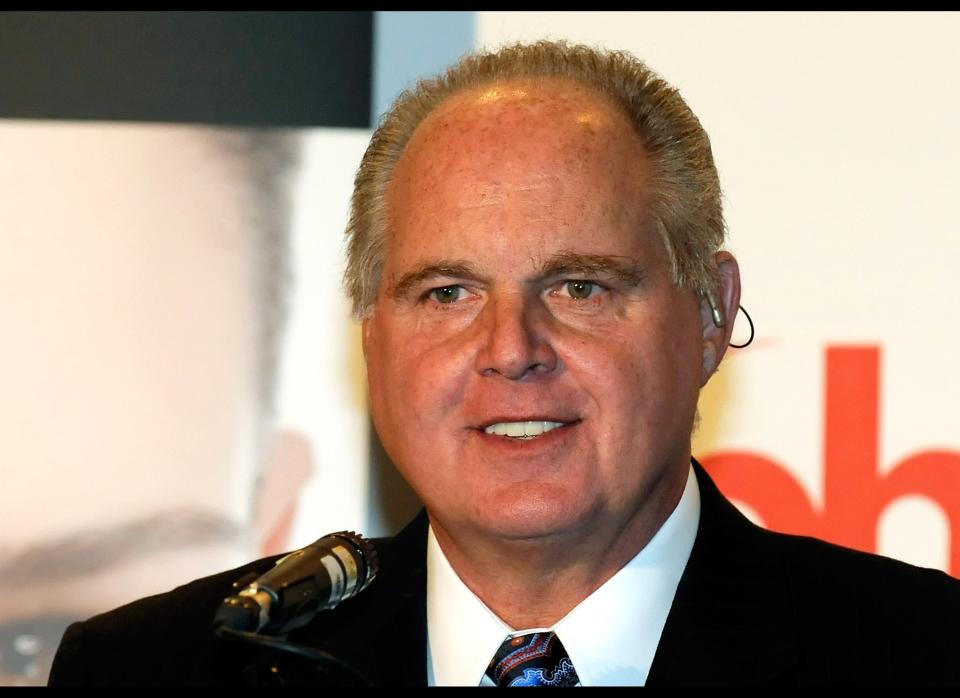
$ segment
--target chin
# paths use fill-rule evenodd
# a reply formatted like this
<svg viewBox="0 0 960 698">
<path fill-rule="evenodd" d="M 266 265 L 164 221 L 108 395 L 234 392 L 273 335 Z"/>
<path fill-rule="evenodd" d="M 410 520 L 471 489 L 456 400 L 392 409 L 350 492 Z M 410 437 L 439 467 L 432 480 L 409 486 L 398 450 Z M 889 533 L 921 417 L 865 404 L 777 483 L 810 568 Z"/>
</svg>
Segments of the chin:
<svg viewBox="0 0 960 698">
<path fill-rule="evenodd" d="M 494 493 L 483 501 L 477 513 L 480 517 L 479 526 L 494 535 L 509 539 L 541 538 L 561 534 L 586 525 L 590 518 L 591 511 L 582 500 L 578 500 L 575 493 L 564 488 L 532 483 L 528 485 L 510 487 L 507 491 Z"/>
</svg>

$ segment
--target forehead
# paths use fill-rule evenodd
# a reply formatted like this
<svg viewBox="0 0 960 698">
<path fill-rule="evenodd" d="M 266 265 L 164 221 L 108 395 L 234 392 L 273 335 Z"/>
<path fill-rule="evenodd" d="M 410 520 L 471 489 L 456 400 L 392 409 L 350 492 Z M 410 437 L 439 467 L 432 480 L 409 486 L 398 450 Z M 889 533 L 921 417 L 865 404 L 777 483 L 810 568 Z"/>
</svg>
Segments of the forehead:
<svg viewBox="0 0 960 698">
<path fill-rule="evenodd" d="M 391 257 L 413 244 L 434 250 L 470 231 L 481 230 L 488 236 L 509 230 L 540 230 L 546 236 L 559 227 L 591 229 L 605 222 L 636 229 L 645 207 L 649 168 L 643 146 L 625 113 L 613 101 L 578 83 L 555 79 L 492 84 L 462 92 L 445 101 L 418 127 L 398 163 L 387 194 Z"/>
<path fill-rule="evenodd" d="M 599 155 L 606 157 L 621 151 L 626 157 L 617 160 L 642 157 L 642 146 L 626 116 L 611 100 L 585 86 L 566 80 L 549 79 L 535 82 L 521 81 L 491 84 L 457 93 L 439 106 L 420 124 L 407 146 L 395 172 L 397 180 L 406 175 L 424 176 L 449 174 L 458 170 L 479 175 L 484 171 L 499 172 L 519 168 L 529 171 L 549 161 L 578 162 L 583 166 Z"/>
</svg>

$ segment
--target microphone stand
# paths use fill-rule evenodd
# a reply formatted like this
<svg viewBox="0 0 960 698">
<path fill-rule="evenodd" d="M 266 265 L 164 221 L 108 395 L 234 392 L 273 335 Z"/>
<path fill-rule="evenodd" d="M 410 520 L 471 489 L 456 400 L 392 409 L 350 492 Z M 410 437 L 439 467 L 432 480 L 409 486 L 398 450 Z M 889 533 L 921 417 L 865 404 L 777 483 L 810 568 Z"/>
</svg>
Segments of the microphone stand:
<svg viewBox="0 0 960 698">
<path fill-rule="evenodd" d="M 260 649 L 255 662 L 243 671 L 244 682 L 248 685 L 262 686 L 267 685 L 293 685 L 312 684 L 367 687 L 374 686 L 369 680 L 346 662 L 323 650 L 290 642 L 283 637 L 277 637 L 219 627 L 216 632 L 219 638 L 254 645 Z M 299 662 L 299 668 L 291 670 L 291 662 L 283 662 L 283 658 L 296 657 L 310 661 L 309 669 L 305 671 L 303 662 Z"/>
</svg>

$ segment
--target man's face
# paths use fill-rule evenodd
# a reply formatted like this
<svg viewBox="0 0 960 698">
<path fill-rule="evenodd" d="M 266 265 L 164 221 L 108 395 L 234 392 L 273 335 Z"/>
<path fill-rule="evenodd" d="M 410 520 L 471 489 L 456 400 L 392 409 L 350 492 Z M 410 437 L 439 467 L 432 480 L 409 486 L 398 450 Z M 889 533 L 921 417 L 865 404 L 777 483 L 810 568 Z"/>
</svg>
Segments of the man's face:
<svg viewBox="0 0 960 698">
<path fill-rule="evenodd" d="M 540 87 L 517 83 L 462 93 L 443 104 L 418 129 L 398 163 L 388 194 L 389 241 L 383 277 L 373 314 L 365 321 L 364 340 L 374 421 L 388 453 L 424 501 L 436 526 L 505 538 L 536 538 L 575 531 L 623 530 L 649 502 L 676 501 L 686 477 L 690 436 L 699 388 L 704 381 L 701 313 L 695 294 L 673 285 L 664 244 L 648 224 L 649 167 L 640 143 L 625 117 L 593 93 L 564 82 Z M 518 438 L 489 431 L 518 429 L 530 421 L 532 437 Z"/>
<path fill-rule="evenodd" d="M 0 660 L 0 685 L 10 680 L 45 680 L 41 670 L 56 644 L 55 626 L 238 564 L 258 551 L 252 525 L 255 483 L 262 470 L 256 437 L 262 417 L 256 391 L 258 301 L 253 275 L 256 242 L 245 179 L 210 135 L 194 127 L 7 123 L 0 126 L 0 217 L 4 245 L 0 254 L 0 298 L 4 327 L 0 351 L 2 488 L 0 492 Z M 23 643 L 21 662 L 7 641 Z"/>
</svg>

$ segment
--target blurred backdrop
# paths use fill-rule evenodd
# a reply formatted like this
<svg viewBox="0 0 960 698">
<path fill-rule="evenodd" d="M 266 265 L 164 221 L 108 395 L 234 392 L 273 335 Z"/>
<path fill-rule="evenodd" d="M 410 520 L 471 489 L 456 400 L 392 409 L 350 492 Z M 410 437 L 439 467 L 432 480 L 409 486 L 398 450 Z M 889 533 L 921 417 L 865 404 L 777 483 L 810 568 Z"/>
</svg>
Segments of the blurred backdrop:
<svg viewBox="0 0 960 698">
<path fill-rule="evenodd" d="M 633 52 L 679 88 L 711 136 L 725 194 L 729 241 L 743 271 L 743 302 L 757 326 L 752 346 L 733 350 L 702 396 L 694 450 L 724 490 L 757 522 L 960 574 L 960 431 L 954 407 L 960 384 L 954 361 L 960 221 L 956 198 L 960 152 L 960 15 L 952 13 L 522 13 L 518 12 L 182 13 L 4 12 L 0 19 L 0 318 L 0 684 L 41 683 L 66 623 L 265 554 L 303 545 L 330 531 L 348 528 L 379 536 L 397 531 L 420 506 L 382 453 L 368 422 L 358 332 L 340 288 L 345 223 L 353 175 L 376 121 L 398 92 L 474 48 L 553 37 Z M 750 335 L 741 314 L 734 342 Z"/>
</svg>

